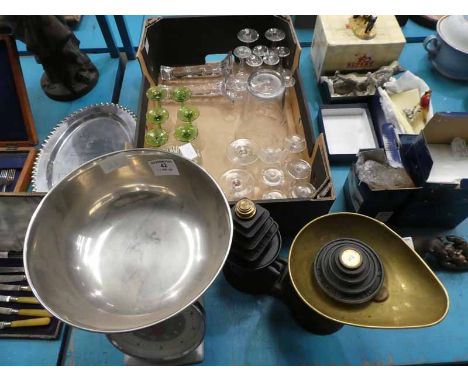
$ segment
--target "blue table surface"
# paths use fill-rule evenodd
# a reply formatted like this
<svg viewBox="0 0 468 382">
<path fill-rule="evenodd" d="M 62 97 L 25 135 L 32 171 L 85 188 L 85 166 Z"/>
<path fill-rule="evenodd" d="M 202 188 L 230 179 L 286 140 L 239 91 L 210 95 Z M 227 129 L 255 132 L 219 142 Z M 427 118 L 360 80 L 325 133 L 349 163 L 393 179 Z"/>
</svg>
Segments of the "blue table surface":
<svg viewBox="0 0 468 382">
<path fill-rule="evenodd" d="M 438 272 L 437 274 L 447 289 L 451 300 L 450 312 L 443 322 L 431 328 L 400 330 L 373 330 L 347 326 L 331 336 L 318 336 L 305 332 L 296 324 L 283 304 L 270 297 L 256 297 L 241 293 L 231 287 L 221 274 L 203 297 L 207 314 L 207 329 L 205 341 L 205 365 L 234 365 L 257 364 L 264 365 L 287 364 L 354 365 L 419 364 L 468 361 L 468 333 L 463 329 L 467 323 L 468 299 L 464 298 L 464 287 L 468 280 L 468 275 L 462 273 Z M 57 103 L 46 98 L 39 86 L 41 68 L 29 56 L 21 59 L 31 105 L 41 141 L 59 120 L 77 108 L 97 102 L 108 102 L 111 96 L 119 60 L 112 60 L 107 54 L 91 55 L 102 75 L 96 90 L 74 103 Z M 408 43 L 399 60 L 405 67 L 423 78 L 433 90 L 433 103 L 435 111 L 468 111 L 468 84 L 446 79 L 433 70 L 420 43 Z M 73 329 L 66 353 L 66 365 L 123 365 L 123 354 L 112 346 L 104 335 Z M 55 364 L 60 342 L 7 341 L 0 340 L 0 364 Z M 310 57 L 310 42 L 313 31 L 304 29 L 297 32 L 304 47 L 300 63 L 300 69 L 316 135 L 318 106 L 321 102 Z M 137 61 L 129 61 L 126 66 L 119 102 L 137 113 L 142 75 Z M 345 210 L 342 188 L 348 172 L 348 166 L 332 166 L 332 175 L 337 195 L 332 211 Z M 405 35 L 423 39 L 426 32 L 410 20 L 404 30 Z M 133 42 L 137 41 L 141 30 L 139 15 L 131 23 L 126 15 Z M 466 220 L 451 233 L 468 237 L 468 225 Z M 86 42 L 86 35 L 94 45 L 92 34 L 82 31 L 82 44 Z M 282 256 L 287 256 L 288 245 L 284 246 Z M 101 43 L 98 37 L 94 37 L 96 46 Z M 86 19 L 87 15 L 80 26 L 84 28 Z"/>
</svg>

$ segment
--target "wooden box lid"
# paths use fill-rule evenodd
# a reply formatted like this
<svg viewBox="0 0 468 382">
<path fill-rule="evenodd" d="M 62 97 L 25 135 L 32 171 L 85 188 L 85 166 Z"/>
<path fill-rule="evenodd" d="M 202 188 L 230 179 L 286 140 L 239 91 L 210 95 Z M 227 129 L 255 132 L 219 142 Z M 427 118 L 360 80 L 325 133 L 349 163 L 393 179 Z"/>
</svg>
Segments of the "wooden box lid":
<svg viewBox="0 0 468 382">
<path fill-rule="evenodd" d="M 0 147 L 11 146 L 32 146 L 37 145 L 38 141 L 31 110 L 26 90 L 15 41 L 11 35 L 0 34 L 0 141 Z"/>
</svg>

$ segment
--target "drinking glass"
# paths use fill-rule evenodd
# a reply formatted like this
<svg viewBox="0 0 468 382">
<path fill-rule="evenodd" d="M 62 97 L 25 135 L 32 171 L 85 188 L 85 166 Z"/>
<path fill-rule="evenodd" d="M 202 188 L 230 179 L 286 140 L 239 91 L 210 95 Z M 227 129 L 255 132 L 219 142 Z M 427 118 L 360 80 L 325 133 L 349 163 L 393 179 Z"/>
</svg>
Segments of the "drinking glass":
<svg viewBox="0 0 468 382">
<path fill-rule="evenodd" d="M 267 46 L 263 45 L 257 45 L 252 49 L 252 53 L 258 56 L 263 58 L 268 52 L 269 50 Z"/>
<path fill-rule="evenodd" d="M 246 59 L 246 63 L 249 69 L 250 73 L 252 73 L 259 69 L 262 65 L 263 64 L 263 60 L 262 57 L 259 56 L 254 54 L 252 54 Z"/>
<path fill-rule="evenodd" d="M 308 180 L 310 179 L 311 171 L 311 167 L 309 163 L 301 159 L 293 158 L 285 162 L 285 168 L 286 172 L 289 176 L 294 182 Z"/>
<path fill-rule="evenodd" d="M 244 198 L 253 198 L 255 189 L 255 180 L 252 174 L 246 170 L 238 169 L 232 169 L 227 171 L 221 176 L 220 185 L 229 201 L 233 201 L 238 200 Z"/>
<path fill-rule="evenodd" d="M 277 144 L 277 142 L 282 142 L 287 133 L 287 122 L 285 117 L 283 108 L 284 84 L 282 78 L 278 72 L 267 69 L 260 69 L 250 75 L 248 81 L 246 98 L 243 103 L 243 110 L 241 119 L 235 133 L 236 138 L 247 138 L 257 143 L 258 147 L 265 147 Z"/>
<path fill-rule="evenodd" d="M 254 142 L 249 139 L 237 139 L 229 144 L 227 148 L 226 154 L 229 160 L 234 164 L 240 166 L 245 166 L 249 165 L 253 163 L 257 160 L 257 148 Z"/>
<path fill-rule="evenodd" d="M 237 35 L 238 40 L 250 47 L 253 43 L 259 39 L 259 34 L 255 29 L 249 28 L 245 28 L 241 30 L 240 30 Z"/>
<path fill-rule="evenodd" d="M 290 87 L 294 86 L 295 82 L 295 79 L 291 70 L 285 68 L 284 65 L 284 59 L 290 55 L 290 49 L 287 47 L 283 46 L 279 46 L 274 49 L 274 50 L 277 54 L 278 55 L 280 60 L 279 59 L 278 71 L 280 72 L 283 77 L 285 84 L 286 87 Z"/>
<path fill-rule="evenodd" d="M 180 103 L 181 107 L 184 106 L 185 102 L 189 100 L 192 96 L 192 92 L 190 88 L 184 86 L 178 87 L 177 87 L 171 90 L 171 98 L 176 102 Z"/>
<path fill-rule="evenodd" d="M 196 107 L 190 106 L 186 106 L 185 103 L 192 97 L 192 92 L 190 88 L 182 86 L 173 89 L 171 93 L 171 98 L 180 104 L 177 114 L 179 120 L 183 122 L 183 123 L 177 125 L 176 129 L 174 134 L 176 139 L 181 142 L 191 142 L 198 137 L 198 130 L 197 126 L 193 123 L 199 116 L 199 111 Z"/>
<path fill-rule="evenodd" d="M 166 109 L 161 107 L 157 107 L 157 108 L 149 110 L 146 115 L 146 119 L 149 124 L 155 125 L 155 127 L 148 129 L 145 134 L 145 141 L 147 145 L 155 147 L 160 147 L 167 143 L 169 136 L 168 132 L 162 128 L 162 124 L 163 124 L 167 121 L 169 117 L 169 113 Z"/>
<path fill-rule="evenodd" d="M 286 36 L 284 31 L 280 29 L 276 28 L 269 28 L 265 33 L 265 38 L 270 41 L 270 48 L 273 48 L 277 46 L 279 42 L 283 41 L 284 40 Z"/>
<path fill-rule="evenodd" d="M 270 50 L 267 54 L 263 56 L 263 61 L 265 65 L 265 67 L 270 69 L 272 70 L 276 68 L 280 61 L 280 59 L 278 55 L 274 50 Z"/>
<path fill-rule="evenodd" d="M 283 191 L 275 189 L 273 189 L 264 192 L 261 197 L 262 200 L 280 199 L 284 199 L 288 197 L 287 196 Z"/>
<path fill-rule="evenodd" d="M 284 157 L 285 152 L 280 142 L 270 142 L 269 144 L 265 144 L 261 146 L 258 152 L 258 156 L 263 163 L 268 164 L 280 163 Z"/>
<path fill-rule="evenodd" d="M 246 46 L 239 46 L 234 49 L 234 54 L 239 60 L 239 64 L 237 74 L 239 76 L 243 76 L 248 77 L 248 73 L 245 70 L 245 60 L 250 57 L 251 53 L 252 55 L 251 49 Z M 247 78 L 244 80 L 247 81 Z"/>
<path fill-rule="evenodd" d="M 166 88 L 163 86 L 159 85 L 157 86 L 153 86 L 148 89 L 146 93 L 147 98 L 152 101 L 156 103 L 157 107 L 161 107 L 161 102 L 165 99 L 167 98 L 168 92 Z"/>
<path fill-rule="evenodd" d="M 296 134 L 292 134 L 294 135 L 289 135 L 284 138 L 284 147 L 286 151 L 286 152 L 296 154 L 303 152 L 306 148 L 306 142 L 304 138 Z"/>
<path fill-rule="evenodd" d="M 316 189 L 313 185 L 307 182 L 298 182 L 294 184 L 293 184 L 291 188 L 291 197 L 296 198 L 312 198 L 315 194 L 317 190 Z"/>
<path fill-rule="evenodd" d="M 284 185 L 285 181 L 285 175 L 283 170 L 279 166 L 272 165 L 266 166 L 261 170 L 261 180 L 264 185 L 271 187 L 276 187 Z"/>
</svg>

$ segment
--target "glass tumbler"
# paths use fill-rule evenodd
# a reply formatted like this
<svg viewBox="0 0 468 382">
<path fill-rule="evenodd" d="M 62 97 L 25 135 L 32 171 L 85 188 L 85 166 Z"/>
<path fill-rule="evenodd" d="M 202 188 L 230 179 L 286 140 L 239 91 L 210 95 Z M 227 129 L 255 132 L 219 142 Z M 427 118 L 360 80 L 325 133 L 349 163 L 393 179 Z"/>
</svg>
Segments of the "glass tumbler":
<svg viewBox="0 0 468 382">
<path fill-rule="evenodd" d="M 287 134 L 287 122 L 284 113 L 283 105 L 285 88 L 282 77 L 277 71 L 266 69 L 259 69 L 250 75 L 248 81 L 246 98 L 243 104 L 243 109 L 241 119 L 236 130 L 236 139 L 242 138 L 246 138 L 251 140 L 258 145 L 260 150 L 266 146 L 274 146 L 281 142 Z"/>
</svg>

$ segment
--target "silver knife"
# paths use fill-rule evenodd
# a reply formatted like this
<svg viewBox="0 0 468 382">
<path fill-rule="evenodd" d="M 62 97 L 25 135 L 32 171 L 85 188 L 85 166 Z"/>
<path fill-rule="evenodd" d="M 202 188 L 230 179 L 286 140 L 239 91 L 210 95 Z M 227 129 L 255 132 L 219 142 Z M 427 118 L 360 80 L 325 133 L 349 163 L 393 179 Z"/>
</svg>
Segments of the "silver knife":
<svg viewBox="0 0 468 382">
<path fill-rule="evenodd" d="M 7 273 L 24 273 L 24 267 L 0 267 L 0 273 L 4 274 Z"/>
<path fill-rule="evenodd" d="M 26 275 L 0 275 L 0 282 L 8 283 L 11 282 L 27 281 Z"/>
<path fill-rule="evenodd" d="M 28 286 L 18 285 L 14 285 L 0 284 L 0 291 L 31 291 L 31 288 Z"/>
</svg>

